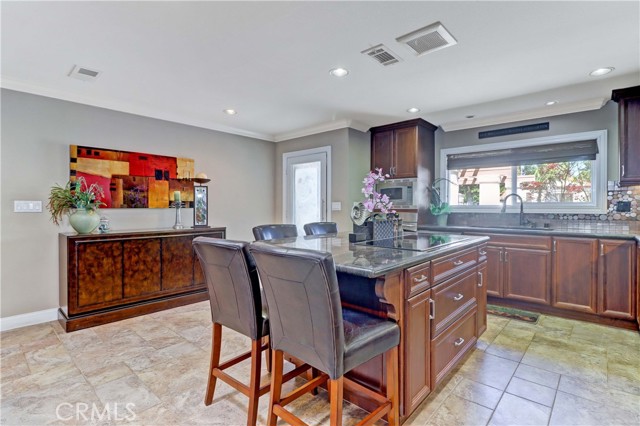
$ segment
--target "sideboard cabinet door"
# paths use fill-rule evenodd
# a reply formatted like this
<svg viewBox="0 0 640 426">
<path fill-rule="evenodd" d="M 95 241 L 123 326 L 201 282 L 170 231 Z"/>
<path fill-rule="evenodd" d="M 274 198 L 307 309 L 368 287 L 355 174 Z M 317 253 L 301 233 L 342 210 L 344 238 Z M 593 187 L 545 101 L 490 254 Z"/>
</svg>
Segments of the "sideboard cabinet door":
<svg viewBox="0 0 640 426">
<path fill-rule="evenodd" d="M 78 312 L 85 312 L 109 306 L 122 299 L 122 283 L 123 271 L 122 256 L 123 250 L 121 240 L 112 242 L 102 242 L 80 243 L 76 245 L 77 255 L 77 302 Z"/>
</svg>

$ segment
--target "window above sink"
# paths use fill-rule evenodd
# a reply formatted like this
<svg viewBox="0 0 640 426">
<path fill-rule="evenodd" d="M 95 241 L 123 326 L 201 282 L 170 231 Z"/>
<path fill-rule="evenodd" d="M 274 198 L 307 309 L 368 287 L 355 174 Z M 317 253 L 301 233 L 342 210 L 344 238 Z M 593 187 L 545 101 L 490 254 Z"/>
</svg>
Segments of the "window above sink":
<svg viewBox="0 0 640 426">
<path fill-rule="evenodd" d="M 454 212 L 499 212 L 503 197 L 516 192 L 525 201 L 524 206 L 525 213 L 604 213 L 607 209 L 607 176 L 606 172 L 607 156 L 607 130 L 595 131 L 531 139 L 444 149 L 440 150 L 440 165 L 441 177 L 446 177 L 449 181 L 446 188 L 442 188 Z M 515 196 L 508 200 L 507 208 L 510 213 L 519 211 Z"/>
</svg>

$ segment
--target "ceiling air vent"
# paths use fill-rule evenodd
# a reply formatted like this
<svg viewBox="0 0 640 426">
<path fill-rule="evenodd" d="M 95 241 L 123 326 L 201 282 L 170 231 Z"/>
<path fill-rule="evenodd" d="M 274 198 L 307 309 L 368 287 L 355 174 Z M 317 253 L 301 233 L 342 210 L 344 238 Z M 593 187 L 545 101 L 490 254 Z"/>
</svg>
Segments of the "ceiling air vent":
<svg viewBox="0 0 640 426">
<path fill-rule="evenodd" d="M 75 65 L 69 74 L 69 77 L 71 77 L 86 81 L 94 81 L 101 73 L 100 71 L 94 70 L 88 68 Z"/>
<path fill-rule="evenodd" d="M 397 42 L 405 44 L 418 56 L 458 44 L 454 37 L 450 34 L 440 22 L 437 22 L 433 24 L 395 39 Z"/>
<path fill-rule="evenodd" d="M 382 65 L 385 66 L 391 65 L 399 62 L 401 59 L 383 45 L 381 44 L 360 52 L 370 57 Z"/>
</svg>

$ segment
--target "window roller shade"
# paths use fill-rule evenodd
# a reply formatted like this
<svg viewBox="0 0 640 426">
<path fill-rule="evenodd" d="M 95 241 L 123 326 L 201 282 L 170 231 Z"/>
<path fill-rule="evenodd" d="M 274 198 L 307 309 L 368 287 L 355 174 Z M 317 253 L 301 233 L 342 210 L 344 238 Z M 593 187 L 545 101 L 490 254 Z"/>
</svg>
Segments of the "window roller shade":
<svg viewBox="0 0 640 426">
<path fill-rule="evenodd" d="M 596 139 L 572 142 L 496 150 L 468 153 L 453 154 L 447 155 L 447 170 L 455 170 L 473 168 L 508 166 L 515 166 L 531 164 L 541 164 L 576 161 L 595 160 L 598 148 Z"/>
</svg>

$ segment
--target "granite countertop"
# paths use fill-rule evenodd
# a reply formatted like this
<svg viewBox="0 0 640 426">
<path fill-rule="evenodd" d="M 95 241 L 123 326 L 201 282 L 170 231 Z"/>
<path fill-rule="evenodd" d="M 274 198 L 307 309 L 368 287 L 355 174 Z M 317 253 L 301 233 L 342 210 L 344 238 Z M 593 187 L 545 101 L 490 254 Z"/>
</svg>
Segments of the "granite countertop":
<svg viewBox="0 0 640 426">
<path fill-rule="evenodd" d="M 347 232 L 332 234 L 272 240 L 261 242 L 287 247 L 322 251 L 332 253 L 337 271 L 366 277 L 373 278 L 384 275 L 395 270 L 407 268 L 441 256 L 455 252 L 463 248 L 489 240 L 488 237 L 469 236 L 462 241 L 457 242 L 440 247 L 436 247 L 427 251 L 416 251 L 388 248 L 382 248 L 350 243 Z"/>
<path fill-rule="evenodd" d="M 448 226 L 422 225 L 417 228 L 420 230 L 434 232 L 453 232 L 457 233 L 468 232 L 479 232 L 513 234 L 541 235 L 550 236 L 577 236 L 597 238 L 628 239 L 635 239 L 640 245 L 640 223 L 619 222 L 621 223 L 586 221 L 558 221 L 549 223 L 550 228 L 539 227 L 533 228 L 513 226 L 511 227 L 504 227 L 500 225 L 456 225 Z"/>
</svg>

